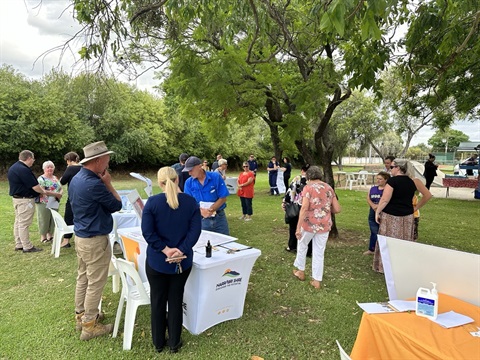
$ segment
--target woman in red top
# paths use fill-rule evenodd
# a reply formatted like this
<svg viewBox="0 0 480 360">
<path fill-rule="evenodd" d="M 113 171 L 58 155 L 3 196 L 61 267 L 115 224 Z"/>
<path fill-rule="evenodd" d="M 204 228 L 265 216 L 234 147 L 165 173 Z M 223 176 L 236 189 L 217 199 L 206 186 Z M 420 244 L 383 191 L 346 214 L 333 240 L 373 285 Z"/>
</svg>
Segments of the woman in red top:
<svg viewBox="0 0 480 360">
<path fill-rule="evenodd" d="M 305 273 L 306 255 L 309 242 L 313 241 L 312 272 L 312 280 L 310 284 L 317 289 L 321 287 L 321 283 L 323 278 L 324 260 L 324 253 L 330 230 L 332 225 L 331 214 L 335 214 L 340 212 L 341 208 L 334 191 L 331 186 L 321 180 L 323 174 L 318 166 L 311 166 L 306 173 L 307 184 L 302 191 L 302 205 L 300 211 L 296 234 L 298 240 L 297 251 L 297 255 L 294 264 L 295 268 L 292 273 L 300 280 L 305 280 Z"/>
<path fill-rule="evenodd" d="M 238 189 L 237 193 L 240 198 L 242 207 L 242 214 L 241 220 L 250 221 L 253 213 L 252 205 L 252 201 L 254 194 L 254 182 L 255 176 L 254 172 L 249 170 L 248 162 L 243 162 L 243 172 L 239 176 L 237 182 Z"/>
</svg>

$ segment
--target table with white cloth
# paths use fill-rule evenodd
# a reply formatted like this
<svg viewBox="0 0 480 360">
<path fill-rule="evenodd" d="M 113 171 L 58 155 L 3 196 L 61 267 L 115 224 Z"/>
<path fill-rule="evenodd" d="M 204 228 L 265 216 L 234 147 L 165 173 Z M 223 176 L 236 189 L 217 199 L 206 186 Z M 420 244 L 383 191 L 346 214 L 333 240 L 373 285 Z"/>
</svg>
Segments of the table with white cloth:
<svg viewBox="0 0 480 360">
<path fill-rule="evenodd" d="M 235 242 L 233 237 L 207 231 L 202 231 L 200 238 L 194 248 L 193 264 L 191 272 L 185 286 L 183 324 L 185 328 L 195 335 L 199 334 L 211 327 L 225 321 L 240 318 L 243 314 L 244 304 L 251 272 L 256 259 L 261 255 L 261 251 Z M 147 244 L 142 235 L 140 227 L 119 229 L 119 233 L 123 241 L 126 259 L 135 263 L 137 269 L 143 281 L 147 281 L 145 270 L 145 265 Z M 211 259 L 205 256 L 205 244 L 209 239 L 213 247 Z"/>
<path fill-rule="evenodd" d="M 122 210 L 112 214 L 112 217 L 116 220 L 117 224 L 117 229 L 128 228 L 140 226 L 140 220 L 134 210 Z"/>
</svg>

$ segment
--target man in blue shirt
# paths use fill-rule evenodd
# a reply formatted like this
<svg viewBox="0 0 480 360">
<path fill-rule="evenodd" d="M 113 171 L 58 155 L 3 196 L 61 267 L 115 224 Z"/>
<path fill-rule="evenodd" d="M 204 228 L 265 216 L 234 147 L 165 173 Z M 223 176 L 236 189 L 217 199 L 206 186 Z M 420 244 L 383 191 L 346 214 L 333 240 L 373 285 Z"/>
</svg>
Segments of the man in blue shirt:
<svg viewBox="0 0 480 360">
<path fill-rule="evenodd" d="M 252 153 L 247 161 L 249 166 L 249 170 L 254 172 L 255 177 L 256 177 L 256 173 L 258 168 L 258 164 L 256 160 L 254 155 Z"/>
<path fill-rule="evenodd" d="M 30 253 L 42 251 L 43 249 L 33 246 L 29 238 L 29 228 L 33 220 L 35 208 L 35 198 L 42 195 L 61 197 L 61 195 L 51 191 L 47 191 L 41 187 L 31 169 L 35 160 L 33 152 L 28 150 L 24 150 L 19 153 L 19 160 L 10 167 L 8 171 L 9 190 L 9 194 L 13 199 L 13 203 L 15 214 L 14 230 L 15 246 L 15 251 L 23 251 L 23 253 Z"/>
<path fill-rule="evenodd" d="M 187 159 L 183 171 L 188 172 L 190 176 L 185 183 L 184 188 L 184 192 L 189 195 L 193 196 L 200 205 L 200 210 L 202 218 L 202 230 L 206 230 L 229 235 L 229 230 L 226 215 L 224 210 L 226 206 L 226 197 L 230 194 L 221 175 L 215 172 L 207 172 L 202 169 L 202 161 L 194 155 Z"/>
<path fill-rule="evenodd" d="M 82 331 L 79 339 L 86 340 L 112 332 L 113 324 L 104 325 L 100 323 L 99 307 L 104 287 L 107 281 L 109 265 L 112 257 L 109 239 L 109 234 L 113 228 L 113 222 L 112 213 L 121 210 L 122 206 L 121 198 L 111 183 L 111 176 L 107 170 L 111 152 L 102 141 L 85 146 L 84 151 L 85 157 L 80 163 L 83 167 L 72 180 L 69 186 L 68 191 L 74 218 L 74 230 L 76 237 L 75 241 L 78 265 L 77 270 L 77 280 L 75 294 L 75 305 L 77 329 Z"/>
</svg>

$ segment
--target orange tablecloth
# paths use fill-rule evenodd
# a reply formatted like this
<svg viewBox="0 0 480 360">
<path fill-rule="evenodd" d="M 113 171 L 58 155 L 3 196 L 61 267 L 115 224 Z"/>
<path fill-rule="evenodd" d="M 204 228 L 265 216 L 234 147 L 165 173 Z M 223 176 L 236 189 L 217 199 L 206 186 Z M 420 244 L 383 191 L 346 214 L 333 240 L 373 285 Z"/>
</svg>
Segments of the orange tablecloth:
<svg viewBox="0 0 480 360">
<path fill-rule="evenodd" d="M 443 294 L 439 294 L 439 314 L 452 310 L 470 317 L 476 322 L 454 328 L 446 329 L 426 318 L 420 317 L 413 313 L 363 314 L 356 340 L 351 355 L 352 360 L 383 359 L 393 360 L 420 359 L 436 359 L 440 360 L 453 359 L 457 360 L 464 359 L 480 360 L 480 338 L 472 336 L 469 332 L 475 331 L 480 324 L 480 307 Z"/>
</svg>

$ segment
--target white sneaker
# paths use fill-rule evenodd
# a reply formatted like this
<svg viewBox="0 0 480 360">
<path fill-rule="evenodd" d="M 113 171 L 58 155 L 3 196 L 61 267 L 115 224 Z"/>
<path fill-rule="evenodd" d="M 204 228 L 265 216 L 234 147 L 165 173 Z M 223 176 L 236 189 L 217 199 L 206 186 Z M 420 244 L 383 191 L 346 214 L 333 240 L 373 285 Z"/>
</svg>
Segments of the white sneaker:
<svg viewBox="0 0 480 360">
<path fill-rule="evenodd" d="M 245 220 L 245 215 L 242 216 L 237 219 L 241 220 Z"/>
<path fill-rule="evenodd" d="M 253 219 L 251 217 L 247 217 L 246 216 L 245 221 L 250 221 Z"/>
</svg>

